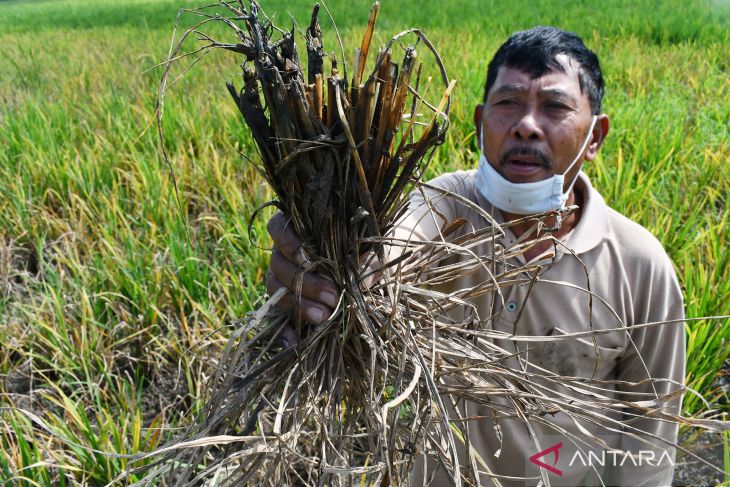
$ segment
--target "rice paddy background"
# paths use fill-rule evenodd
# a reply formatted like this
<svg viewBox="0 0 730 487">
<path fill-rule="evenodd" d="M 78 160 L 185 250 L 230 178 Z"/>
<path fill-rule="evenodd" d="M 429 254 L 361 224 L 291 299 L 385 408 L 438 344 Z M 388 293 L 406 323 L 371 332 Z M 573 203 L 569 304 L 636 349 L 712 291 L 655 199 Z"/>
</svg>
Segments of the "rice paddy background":
<svg viewBox="0 0 730 487">
<path fill-rule="evenodd" d="M 0 479 L 33 485 L 106 484 L 126 467 L 126 461 L 82 448 L 125 454 L 154 449 L 194 416 L 214 362 L 235 321 L 252 309 L 263 292 L 267 255 L 266 213 L 254 222 L 250 241 L 246 226 L 253 210 L 272 197 L 260 178 L 238 153 L 254 156 L 253 144 L 225 87 L 226 80 L 240 84 L 239 57 L 218 51 L 206 57 L 167 93 L 165 140 L 178 180 L 184 217 L 180 216 L 168 170 L 161 158 L 154 125 L 154 107 L 160 70 L 151 68 L 166 56 L 178 8 L 199 5 L 191 1 L 0 1 L 0 244 Z M 543 23 L 576 31 L 600 57 L 608 87 L 604 110 L 612 118 L 612 130 L 599 158 L 585 170 L 611 206 L 650 229 L 664 245 L 675 263 L 690 317 L 730 314 L 730 140 L 730 1 L 609 1 L 596 5 L 575 1 L 383 1 L 375 39 L 382 42 L 407 27 L 422 26 L 440 51 L 451 76 L 458 79 L 449 133 L 430 174 L 477 165 L 471 113 L 482 93 L 487 61 L 510 32 Z M 688 322 L 688 382 L 716 407 L 728 412 L 729 320 Z M 342 34 L 349 63 L 369 13 L 370 1 L 331 1 L 329 6 Z M 305 26 L 312 6 L 311 2 L 264 1 L 263 8 L 284 26 L 290 14 Z M 33 411 L 57 434 L 76 444 L 64 444 L 11 406 Z M 684 412 L 697 414 L 707 409 L 701 400 L 688 395 Z M 340 53 L 330 29 L 325 27 L 325 48 Z"/>
</svg>

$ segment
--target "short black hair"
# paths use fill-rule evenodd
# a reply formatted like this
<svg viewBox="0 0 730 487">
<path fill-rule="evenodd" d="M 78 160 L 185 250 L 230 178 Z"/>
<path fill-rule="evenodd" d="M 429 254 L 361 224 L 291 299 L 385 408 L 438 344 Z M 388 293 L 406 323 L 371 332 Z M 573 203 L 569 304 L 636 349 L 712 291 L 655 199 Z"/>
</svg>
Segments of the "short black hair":
<svg viewBox="0 0 730 487">
<path fill-rule="evenodd" d="M 587 48 L 580 37 L 574 33 L 554 27 L 538 26 L 531 29 L 514 33 L 498 49 L 488 67 L 483 100 L 486 101 L 488 94 L 496 79 L 500 66 L 506 66 L 527 72 L 534 78 L 538 78 L 553 70 L 564 72 L 564 68 L 555 58 L 560 54 L 565 54 L 579 64 L 579 79 L 581 91 L 587 91 L 592 113 L 599 114 L 604 93 L 604 83 L 598 58 L 594 52 Z"/>
</svg>

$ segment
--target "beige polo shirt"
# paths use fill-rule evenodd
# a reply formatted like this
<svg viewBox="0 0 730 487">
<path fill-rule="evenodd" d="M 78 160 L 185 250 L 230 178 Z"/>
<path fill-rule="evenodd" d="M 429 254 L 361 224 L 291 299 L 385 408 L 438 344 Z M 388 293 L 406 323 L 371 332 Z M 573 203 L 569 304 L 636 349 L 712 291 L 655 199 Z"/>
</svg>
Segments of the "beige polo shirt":
<svg viewBox="0 0 730 487">
<path fill-rule="evenodd" d="M 491 296 L 484 295 L 472 300 L 482 318 L 496 313 L 491 325 L 494 329 L 520 335 L 556 335 L 587 330 L 590 322 L 594 329 L 609 329 L 645 323 L 684 319 L 682 295 L 671 262 L 662 246 L 647 230 L 608 207 L 584 174 L 580 173 L 574 189 L 582 195 L 583 205 L 580 221 L 562 241 L 572 253 L 558 246 L 553 260 L 529 291 L 527 284 L 504 289 L 504 300 L 493 309 Z M 472 442 L 492 472 L 499 475 L 502 485 L 536 485 L 541 475 L 547 475 L 551 485 L 601 485 L 600 477 L 605 485 L 671 485 L 674 451 L 668 448 L 669 456 L 662 456 L 664 445 L 653 448 L 625 434 L 615 424 L 616 435 L 587 420 L 580 422 L 581 427 L 602 438 L 619 451 L 643 455 L 641 460 L 615 452 L 601 457 L 597 450 L 589 460 L 586 449 L 576 458 L 577 447 L 570 438 L 537 421 L 531 421 L 537 437 L 538 448 L 521 421 L 497 416 L 502 438 L 501 443 L 492 418 L 499 409 L 470 404 L 468 413 L 481 419 L 472 421 L 470 427 Z M 679 389 L 685 377 L 685 335 L 683 322 L 596 335 L 595 345 L 590 337 L 541 343 L 500 340 L 499 345 L 520 354 L 532 363 L 561 375 L 608 381 L 621 381 L 636 384 L 631 387 L 618 383 L 602 383 L 606 396 L 637 401 L 652 401 L 670 413 L 680 412 L 681 396 L 668 401 L 656 401 L 657 397 Z M 451 238 L 490 226 L 485 218 L 458 200 L 426 190 L 433 212 L 418 191 L 411 195 L 410 212 L 394 230 L 395 237 L 422 240 L 439 240 L 439 228 L 462 217 L 468 222 Z M 504 217 L 476 190 L 476 170 L 444 174 L 429 183 L 454 192 L 488 211 L 502 224 Z M 677 425 L 633 416 L 631 410 L 610 415 L 618 419 L 634 418 L 629 424 L 647 433 L 644 438 L 654 435 L 673 442 L 677 437 Z M 450 291 L 478 285 L 490 279 L 486 272 L 477 270 L 464 276 L 443 291 Z M 539 459 L 560 471 L 560 475 L 530 462 L 529 457 L 562 441 L 558 460 L 554 465 L 552 453 Z M 584 435 L 572 420 L 559 413 L 542 419 L 579 436 Z M 428 461 L 428 470 L 436 475 L 433 485 L 450 485 L 433 461 Z M 507 249 L 516 242 L 515 237 L 508 228 L 499 243 Z M 558 387 L 555 392 L 566 393 L 579 398 L 585 393 Z M 490 255 L 489 243 L 474 249 L 477 254 Z M 457 309 L 448 313 L 458 322 L 466 310 Z M 496 485 L 486 473 L 481 479 L 482 485 Z M 412 485 L 421 485 L 421 465 Z M 649 378 L 663 378 L 672 380 L 650 384 Z M 589 306 L 588 286 L 595 296 Z M 507 477 L 526 477 L 533 480 L 511 480 Z M 515 358 L 510 365 L 519 370 L 519 364 Z M 649 461 L 649 450 L 654 451 L 653 461 Z"/>
</svg>

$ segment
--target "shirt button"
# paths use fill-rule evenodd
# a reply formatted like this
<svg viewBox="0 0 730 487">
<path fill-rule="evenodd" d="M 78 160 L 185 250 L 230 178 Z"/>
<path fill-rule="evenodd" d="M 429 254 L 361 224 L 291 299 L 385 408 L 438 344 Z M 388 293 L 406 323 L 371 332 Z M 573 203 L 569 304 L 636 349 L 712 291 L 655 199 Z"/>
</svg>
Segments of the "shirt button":
<svg viewBox="0 0 730 487">
<path fill-rule="evenodd" d="M 506 309 L 511 312 L 514 312 L 517 308 L 517 304 L 513 301 L 511 301 L 507 303 Z"/>
</svg>

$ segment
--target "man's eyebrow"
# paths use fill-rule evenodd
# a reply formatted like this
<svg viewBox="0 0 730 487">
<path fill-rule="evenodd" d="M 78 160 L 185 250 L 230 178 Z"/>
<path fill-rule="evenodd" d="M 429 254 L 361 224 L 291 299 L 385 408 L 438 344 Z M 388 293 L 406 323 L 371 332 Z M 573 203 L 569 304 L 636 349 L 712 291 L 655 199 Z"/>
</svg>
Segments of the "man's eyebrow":
<svg viewBox="0 0 730 487">
<path fill-rule="evenodd" d="M 523 85 L 515 84 L 507 84 L 501 86 L 493 92 L 496 94 L 499 94 L 525 91 L 525 87 Z"/>
<path fill-rule="evenodd" d="M 540 90 L 540 95 L 544 96 L 548 96 L 573 102 L 575 102 L 575 98 L 568 93 L 563 90 L 556 88 L 549 88 L 547 89 Z"/>
<path fill-rule="evenodd" d="M 575 103 L 576 102 L 575 98 L 565 91 L 558 88 L 548 88 L 540 90 L 540 96 L 549 96 Z M 526 91 L 526 87 L 524 85 L 516 84 L 506 84 L 499 87 L 493 92 L 495 95 L 504 94 L 518 93 Z"/>
</svg>

